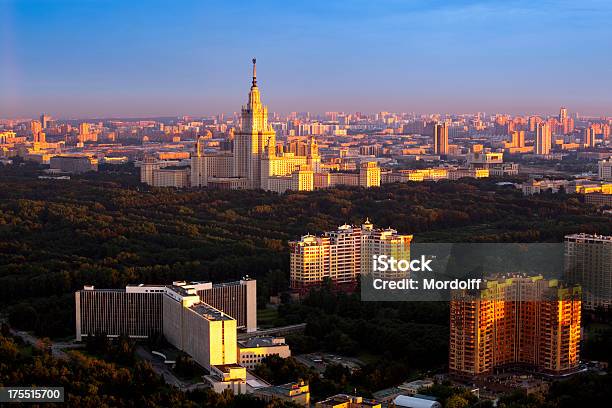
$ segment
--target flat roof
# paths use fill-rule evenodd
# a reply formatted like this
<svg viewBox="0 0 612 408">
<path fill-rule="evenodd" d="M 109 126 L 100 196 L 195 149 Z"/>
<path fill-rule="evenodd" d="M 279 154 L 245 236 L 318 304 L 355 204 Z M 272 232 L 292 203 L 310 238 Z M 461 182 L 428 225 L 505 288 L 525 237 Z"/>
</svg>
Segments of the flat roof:
<svg viewBox="0 0 612 408">
<path fill-rule="evenodd" d="M 244 367 L 236 363 L 232 363 L 230 364 L 214 365 L 213 367 L 224 373 L 229 373 L 231 369 L 244 369 Z"/>
<path fill-rule="evenodd" d="M 183 296 L 189 296 L 190 294 L 187 289 L 183 288 L 185 287 L 174 285 L 167 285 L 166 287 L 179 294 Z"/>
<path fill-rule="evenodd" d="M 210 320 L 220 321 L 221 320 L 234 320 L 233 318 L 217 309 L 205 303 L 198 303 L 191 306 L 190 309 L 204 317 Z"/>
<path fill-rule="evenodd" d="M 256 337 L 238 342 L 243 346 L 247 348 L 259 347 L 282 346 L 286 345 L 284 341 L 281 343 L 274 343 L 275 337 L 266 336 L 268 337 Z"/>
</svg>

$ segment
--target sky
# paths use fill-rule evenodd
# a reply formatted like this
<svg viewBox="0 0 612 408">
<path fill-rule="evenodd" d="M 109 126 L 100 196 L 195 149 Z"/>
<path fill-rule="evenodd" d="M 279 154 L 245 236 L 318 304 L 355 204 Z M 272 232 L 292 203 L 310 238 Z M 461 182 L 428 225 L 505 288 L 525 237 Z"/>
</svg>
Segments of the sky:
<svg viewBox="0 0 612 408">
<path fill-rule="evenodd" d="M 612 115 L 612 1 L 606 0 L 479 0 L 312 0 L 250 1 L 168 0 L 0 0 L 0 118 L 36 116 L 45 111 L 56 118 L 81 118 L 204 115 L 235 112 L 245 103 L 250 84 L 251 58 L 256 57 L 262 99 L 271 112 L 311 111 L 452 113 L 489 112 L 553 114 L 566 105 L 570 111 L 590 115 Z"/>
</svg>

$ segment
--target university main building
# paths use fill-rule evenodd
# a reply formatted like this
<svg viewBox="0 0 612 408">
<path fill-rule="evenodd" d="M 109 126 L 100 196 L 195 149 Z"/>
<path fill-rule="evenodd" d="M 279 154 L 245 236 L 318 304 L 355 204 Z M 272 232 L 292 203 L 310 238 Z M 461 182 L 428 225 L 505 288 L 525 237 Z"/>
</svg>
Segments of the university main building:
<svg viewBox="0 0 612 408">
<path fill-rule="evenodd" d="M 164 168 L 162 163 L 152 158 L 146 158 L 141 165 L 141 182 L 158 187 L 207 187 L 221 189 L 260 189 L 282 193 L 288 190 L 299 191 L 311 191 L 317 188 L 324 188 L 345 184 L 365 187 L 380 186 L 381 172 L 376 162 L 361 162 L 358 173 L 331 173 L 322 169 L 318 146 L 313 137 L 302 146 L 287 149 L 281 144 L 277 144 L 275 132 L 268 120 L 268 107 L 262 104 L 256 73 L 256 62 L 253 58 L 253 70 L 252 83 L 246 105 L 242 106 L 240 126 L 233 133 L 233 150 L 210 153 L 205 151 L 203 138 L 199 136 L 194 153 L 191 156 L 189 169 Z"/>
</svg>

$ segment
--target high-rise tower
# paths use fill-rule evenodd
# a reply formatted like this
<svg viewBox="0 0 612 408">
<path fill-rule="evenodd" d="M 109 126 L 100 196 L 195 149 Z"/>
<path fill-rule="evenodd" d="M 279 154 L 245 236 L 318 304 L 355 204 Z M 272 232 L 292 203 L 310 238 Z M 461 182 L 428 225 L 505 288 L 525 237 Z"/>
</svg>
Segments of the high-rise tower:
<svg viewBox="0 0 612 408">
<path fill-rule="evenodd" d="M 234 147 L 234 176 L 248 179 L 248 188 L 261 188 L 261 159 L 262 153 L 267 152 L 267 145 L 276 146 L 275 132 L 268 122 L 268 109 L 261 102 L 259 89 L 257 85 L 256 70 L 256 60 L 254 57 L 253 62 L 253 70 L 252 83 L 249 94 L 247 104 L 242 107 L 240 128 L 235 132 Z"/>
<path fill-rule="evenodd" d="M 448 147 L 449 143 L 448 138 L 448 128 L 446 123 L 439 123 L 434 125 L 434 135 L 433 139 L 434 145 L 434 154 L 443 155 L 448 155 Z"/>
<path fill-rule="evenodd" d="M 536 124 L 535 155 L 546 155 L 550 154 L 551 147 L 552 141 L 552 137 L 551 130 L 548 124 L 544 122 Z"/>
</svg>

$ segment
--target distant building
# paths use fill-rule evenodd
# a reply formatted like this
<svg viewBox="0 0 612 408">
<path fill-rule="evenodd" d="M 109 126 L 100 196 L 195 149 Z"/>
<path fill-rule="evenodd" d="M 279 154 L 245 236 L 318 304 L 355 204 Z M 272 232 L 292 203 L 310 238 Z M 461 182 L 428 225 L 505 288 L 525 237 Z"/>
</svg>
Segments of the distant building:
<svg viewBox="0 0 612 408">
<path fill-rule="evenodd" d="M 539 180 L 532 179 L 532 180 L 525 182 L 521 184 L 521 188 L 523 195 L 528 196 L 541 193 L 549 190 L 554 193 L 556 193 L 563 189 L 567 190 L 569 186 L 569 182 L 566 180 L 551 180 L 547 179 Z"/>
<path fill-rule="evenodd" d="M 579 363 L 579 347 L 581 335 L 581 293 L 579 287 L 561 287 L 556 280 L 546 280 L 541 277 L 517 277 L 487 281 L 485 288 L 474 294 L 461 289 L 453 292 L 450 307 L 449 369 L 452 374 L 469 377 L 490 374 L 499 366 L 527 366 L 543 372 L 557 375 L 571 372 L 577 368 Z"/>
<path fill-rule="evenodd" d="M 146 184 L 156 187 L 189 188 L 191 184 L 190 178 L 192 171 L 189 167 L 184 165 L 179 160 L 160 160 L 150 156 L 145 158 L 140 164 L 140 181 Z"/>
<path fill-rule="evenodd" d="M 612 304 L 612 236 L 594 235 L 581 233 L 565 236 L 565 271 L 567 279 L 571 282 L 581 285 L 583 289 L 583 304 L 585 309 L 592 310 L 598 308 L 610 308 Z"/>
<path fill-rule="evenodd" d="M 152 172 L 152 186 L 157 187 L 188 188 L 190 185 L 190 169 L 187 167 L 164 167 L 166 168 L 154 169 Z"/>
<path fill-rule="evenodd" d="M 369 399 L 364 399 L 363 397 L 344 394 L 338 394 L 316 403 L 315 407 L 318 408 L 381 408 L 381 403 L 377 401 Z"/>
<path fill-rule="evenodd" d="M 433 128 L 434 132 L 433 134 L 434 154 L 439 155 L 447 155 L 449 150 L 448 128 L 446 123 L 436 123 Z"/>
<path fill-rule="evenodd" d="M 582 140 L 584 148 L 590 148 L 595 147 L 596 137 L 595 128 L 591 125 L 592 126 L 587 126 L 583 131 L 583 140 Z"/>
<path fill-rule="evenodd" d="M 232 152 L 206 153 L 201 138 L 198 139 L 191 163 L 191 185 L 195 187 L 208 187 L 238 189 L 261 189 L 282 193 L 288 190 L 303 191 L 313 190 L 313 172 L 320 171 L 320 158 L 317 144 L 314 138 L 310 138 L 308 144 L 290 146 L 290 151 L 277 150 L 276 133 L 268 119 L 268 107 L 262 104 L 260 92 L 257 82 L 255 58 L 253 61 L 253 76 L 247 104 L 242 107 L 240 125 L 235 131 Z"/>
<path fill-rule="evenodd" d="M 552 132 L 549 126 L 546 122 L 541 122 L 536 125 L 535 155 L 549 155 L 551 150 L 552 142 Z"/>
<path fill-rule="evenodd" d="M 291 383 L 282 385 L 259 388 L 253 392 L 254 396 L 267 402 L 271 402 L 275 400 L 290 402 L 306 407 L 310 407 L 310 397 L 309 386 L 302 381 L 301 382 Z"/>
<path fill-rule="evenodd" d="M 503 153 L 493 152 L 472 152 L 467 154 L 467 163 L 470 168 L 485 169 L 489 169 L 496 166 L 503 164 Z"/>
<path fill-rule="evenodd" d="M 594 205 L 598 207 L 612 207 L 612 194 L 607 194 L 601 193 L 595 192 L 597 193 L 592 193 L 584 195 L 585 203 Z"/>
<path fill-rule="evenodd" d="M 283 358 L 287 358 L 291 356 L 290 348 L 285 342 L 285 338 L 263 337 L 258 337 L 238 342 L 238 363 L 251 370 L 261 363 L 263 359 L 269 356 L 275 355 Z"/>
<path fill-rule="evenodd" d="M 451 180 L 458 180 L 465 177 L 470 178 L 486 178 L 490 176 L 490 170 L 486 168 L 470 168 L 466 169 L 455 169 L 448 172 L 448 178 Z"/>
<path fill-rule="evenodd" d="M 190 355 L 197 363 L 210 370 L 212 366 L 220 366 L 237 363 L 237 324 L 235 319 L 215 308 L 203 302 L 197 294 L 197 285 L 170 285 L 165 288 L 165 294 L 163 298 L 163 333 L 165 338 L 174 346 Z"/>
<path fill-rule="evenodd" d="M 376 162 L 365 162 L 360 164 L 359 175 L 359 185 L 362 187 L 379 187 L 381 180 L 381 171 Z"/>
<path fill-rule="evenodd" d="M 43 130 L 47 128 L 51 119 L 52 118 L 48 115 L 44 113 L 42 115 L 41 113 L 40 120 L 41 126 Z"/>
<path fill-rule="evenodd" d="M 511 147 L 516 148 L 521 148 L 525 147 L 525 131 L 520 130 L 522 131 L 513 131 L 511 134 Z"/>
<path fill-rule="evenodd" d="M 62 172 L 74 174 L 79 174 L 94 171 L 98 171 L 98 160 L 94 157 L 83 155 L 60 155 L 51 157 L 49 162 L 51 169 L 58 170 Z"/>
<path fill-rule="evenodd" d="M 608 159 L 606 160 L 602 160 L 598 162 L 598 176 L 600 180 L 612 181 L 612 159 Z"/>
</svg>

